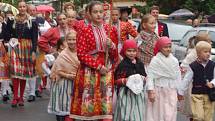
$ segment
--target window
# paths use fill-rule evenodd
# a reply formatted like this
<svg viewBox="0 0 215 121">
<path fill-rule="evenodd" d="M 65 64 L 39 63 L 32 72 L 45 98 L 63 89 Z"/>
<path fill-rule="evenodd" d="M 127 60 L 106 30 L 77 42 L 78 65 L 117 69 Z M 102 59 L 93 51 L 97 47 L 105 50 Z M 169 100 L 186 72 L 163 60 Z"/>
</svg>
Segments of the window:
<svg viewBox="0 0 215 121">
<path fill-rule="evenodd" d="M 180 42 L 180 45 L 186 47 L 188 46 L 188 42 L 190 38 L 196 35 L 197 31 L 195 30 L 191 31 L 188 31 L 184 36 Z"/>
<path fill-rule="evenodd" d="M 212 40 L 212 48 L 215 48 L 215 31 L 209 31 L 209 34 Z"/>
</svg>

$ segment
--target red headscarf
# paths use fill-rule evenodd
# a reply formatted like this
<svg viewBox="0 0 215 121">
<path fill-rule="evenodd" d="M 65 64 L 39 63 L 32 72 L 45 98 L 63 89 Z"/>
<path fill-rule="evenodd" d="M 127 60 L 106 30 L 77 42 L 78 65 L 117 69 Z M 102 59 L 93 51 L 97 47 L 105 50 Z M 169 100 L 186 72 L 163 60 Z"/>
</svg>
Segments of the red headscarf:
<svg viewBox="0 0 215 121">
<path fill-rule="evenodd" d="M 159 52 L 161 48 L 168 44 L 171 44 L 171 39 L 166 36 L 162 36 L 164 37 L 160 37 L 156 42 L 154 48 L 154 55 L 155 55 Z"/>
<path fill-rule="evenodd" d="M 120 55 L 123 57 L 125 57 L 125 53 L 127 49 L 132 49 L 130 48 L 135 49 L 137 49 L 137 44 L 135 40 L 126 40 L 123 44 L 123 46 L 120 52 Z"/>
</svg>

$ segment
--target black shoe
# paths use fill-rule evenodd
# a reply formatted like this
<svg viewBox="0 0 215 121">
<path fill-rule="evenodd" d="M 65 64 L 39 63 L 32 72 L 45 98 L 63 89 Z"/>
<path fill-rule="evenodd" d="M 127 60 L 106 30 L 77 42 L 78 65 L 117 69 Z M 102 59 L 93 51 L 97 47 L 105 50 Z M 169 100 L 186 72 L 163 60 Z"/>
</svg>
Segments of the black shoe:
<svg viewBox="0 0 215 121">
<path fill-rule="evenodd" d="M 9 95 L 5 94 L 4 96 L 3 94 L 3 99 L 2 99 L 4 103 L 8 103 L 7 102 L 9 99 Z"/>
<path fill-rule="evenodd" d="M 38 90 L 36 91 L 35 92 L 36 97 L 40 97 L 41 99 L 42 96 L 40 91 Z"/>
<path fill-rule="evenodd" d="M 31 95 L 28 97 L 28 102 L 32 102 L 35 101 L 35 96 Z"/>
</svg>

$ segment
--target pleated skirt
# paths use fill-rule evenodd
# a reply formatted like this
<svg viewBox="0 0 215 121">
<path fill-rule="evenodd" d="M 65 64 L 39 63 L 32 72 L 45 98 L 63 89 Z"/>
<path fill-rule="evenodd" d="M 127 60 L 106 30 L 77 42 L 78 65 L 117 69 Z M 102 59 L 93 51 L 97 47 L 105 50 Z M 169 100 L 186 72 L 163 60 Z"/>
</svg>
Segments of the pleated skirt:
<svg viewBox="0 0 215 121">
<path fill-rule="evenodd" d="M 144 91 L 137 95 L 132 92 L 131 90 L 127 89 L 125 88 L 127 87 L 124 87 L 120 88 L 117 98 L 116 107 L 116 108 L 114 112 L 114 121 L 145 121 L 145 100 Z"/>
<path fill-rule="evenodd" d="M 74 81 L 63 78 L 57 81 L 53 81 L 51 82 L 50 95 L 50 99 L 48 107 L 48 113 L 52 114 L 59 115 L 63 116 L 71 114 L 70 113 L 70 108 L 71 98 L 73 90 L 73 82 Z"/>
</svg>

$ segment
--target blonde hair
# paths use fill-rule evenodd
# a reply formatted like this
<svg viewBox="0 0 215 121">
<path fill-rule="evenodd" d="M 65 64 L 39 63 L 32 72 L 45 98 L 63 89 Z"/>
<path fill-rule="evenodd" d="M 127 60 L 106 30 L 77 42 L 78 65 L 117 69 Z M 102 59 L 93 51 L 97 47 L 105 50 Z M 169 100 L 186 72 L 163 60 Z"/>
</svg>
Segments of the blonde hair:
<svg viewBox="0 0 215 121">
<path fill-rule="evenodd" d="M 66 41 L 68 37 L 73 34 L 77 35 L 77 32 L 74 30 L 70 30 L 66 35 L 65 37 Z"/>
<path fill-rule="evenodd" d="M 205 41 L 201 41 L 196 44 L 196 48 L 197 56 L 199 54 L 204 50 L 211 50 L 212 47 L 211 44 Z"/>
<path fill-rule="evenodd" d="M 194 44 L 196 45 L 197 43 L 201 41 L 205 41 L 209 43 L 211 43 L 212 40 L 211 39 L 210 35 L 208 33 L 204 32 L 205 33 L 200 33 L 197 35 L 196 35 Z"/>
<path fill-rule="evenodd" d="M 154 18 L 155 20 L 155 17 L 149 14 L 147 14 L 143 16 L 141 20 L 141 30 L 145 29 L 142 27 L 144 22 L 145 23 L 146 23 L 150 20 L 148 19 Z"/>
</svg>

